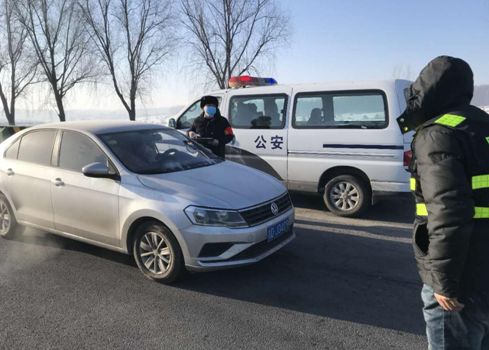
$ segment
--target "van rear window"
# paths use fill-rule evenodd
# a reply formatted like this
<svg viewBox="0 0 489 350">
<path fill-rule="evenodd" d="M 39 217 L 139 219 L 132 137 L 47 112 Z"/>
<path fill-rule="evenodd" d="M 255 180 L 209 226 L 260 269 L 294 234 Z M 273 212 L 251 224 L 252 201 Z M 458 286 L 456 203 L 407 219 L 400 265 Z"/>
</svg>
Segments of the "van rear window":
<svg viewBox="0 0 489 350">
<path fill-rule="evenodd" d="M 341 129 L 339 128 L 358 129 L 380 129 L 388 127 L 388 118 L 387 103 L 385 95 L 382 91 L 349 91 L 347 92 L 325 92 L 301 93 L 296 95 L 292 122 L 294 128 L 315 129 L 328 128 Z"/>
</svg>

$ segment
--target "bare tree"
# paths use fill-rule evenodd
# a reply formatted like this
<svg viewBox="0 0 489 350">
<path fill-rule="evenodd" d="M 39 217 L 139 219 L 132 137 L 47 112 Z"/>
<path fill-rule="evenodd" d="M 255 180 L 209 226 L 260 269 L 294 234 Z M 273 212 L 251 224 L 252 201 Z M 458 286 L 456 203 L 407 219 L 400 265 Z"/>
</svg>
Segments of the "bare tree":
<svg viewBox="0 0 489 350">
<path fill-rule="evenodd" d="M 81 0 L 80 5 L 92 39 L 99 52 L 100 57 L 107 67 L 115 91 L 127 112 L 130 120 L 136 120 L 136 98 L 142 94 L 142 84 L 148 80 L 152 71 L 168 57 L 174 45 L 174 32 L 170 0 Z"/>
<path fill-rule="evenodd" d="M 80 18 L 81 14 L 75 1 L 71 0 L 15 0 L 17 13 L 20 22 L 24 27 L 33 46 L 38 60 L 46 79 L 50 86 L 56 102 L 57 112 L 60 121 L 65 121 L 66 117 L 63 100 L 67 93 L 75 86 L 80 83 L 96 78 L 98 72 L 90 53 L 90 39 Z"/>
<path fill-rule="evenodd" d="M 30 48 L 26 42 L 27 36 L 27 32 L 23 26 L 19 23 L 14 10 L 14 0 L 2 0 L 0 14 L 1 22 L 0 27 L 2 31 L 0 38 L 0 98 L 7 121 L 11 125 L 15 125 L 16 107 L 16 99 L 23 94 L 28 86 L 35 82 L 38 64 L 36 59 L 29 50 Z"/>
<path fill-rule="evenodd" d="M 227 88 L 230 76 L 235 75 L 241 75 L 248 72 L 257 70 L 257 65 L 260 60 L 273 55 L 273 51 L 277 46 L 286 42 L 288 36 L 289 20 L 279 9 L 273 0 L 181 0 L 183 16 L 183 24 L 189 34 L 189 43 L 198 62 L 206 67 L 220 88 Z"/>
</svg>

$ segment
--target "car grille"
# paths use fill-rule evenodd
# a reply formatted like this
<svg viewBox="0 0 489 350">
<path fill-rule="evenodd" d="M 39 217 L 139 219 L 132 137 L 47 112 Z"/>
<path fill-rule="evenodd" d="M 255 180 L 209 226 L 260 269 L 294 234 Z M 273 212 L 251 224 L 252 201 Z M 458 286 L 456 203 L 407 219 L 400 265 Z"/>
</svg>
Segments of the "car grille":
<svg viewBox="0 0 489 350">
<path fill-rule="evenodd" d="M 260 224 L 269 220 L 275 217 L 288 210 L 292 207 L 292 203 L 289 195 L 290 194 L 286 193 L 278 198 L 259 205 L 255 207 L 248 209 L 241 210 L 240 213 L 249 226 L 254 226 Z M 271 207 L 274 202 L 277 206 L 279 211 L 275 214 L 273 213 Z"/>
</svg>

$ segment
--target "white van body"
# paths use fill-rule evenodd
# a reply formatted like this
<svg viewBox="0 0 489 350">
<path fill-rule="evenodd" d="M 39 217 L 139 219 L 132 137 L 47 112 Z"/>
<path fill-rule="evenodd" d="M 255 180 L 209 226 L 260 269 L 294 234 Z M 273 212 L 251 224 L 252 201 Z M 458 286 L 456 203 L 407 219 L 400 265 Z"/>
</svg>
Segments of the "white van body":
<svg viewBox="0 0 489 350">
<path fill-rule="evenodd" d="M 278 85 L 221 90 L 208 93 L 219 98 L 221 114 L 229 120 L 235 134 L 235 141 L 226 148 L 226 159 L 252 166 L 269 173 L 283 181 L 289 189 L 324 194 L 327 207 L 338 215 L 354 216 L 371 204 L 373 196 L 382 192 L 409 192 L 409 175 L 403 164 L 404 151 L 409 149 L 411 137 L 401 135 L 396 119 L 405 108 L 404 89 L 412 82 L 405 80 L 347 82 L 295 85 Z M 199 99 L 180 112 L 173 121 L 181 132 L 187 130 L 201 112 Z M 327 188 L 328 182 L 339 177 L 340 181 Z M 345 191 L 353 193 L 351 205 Z M 356 200 L 362 201 L 360 209 Z M 362 188 L 351 189 L 349 185 Z"/>
</svg>

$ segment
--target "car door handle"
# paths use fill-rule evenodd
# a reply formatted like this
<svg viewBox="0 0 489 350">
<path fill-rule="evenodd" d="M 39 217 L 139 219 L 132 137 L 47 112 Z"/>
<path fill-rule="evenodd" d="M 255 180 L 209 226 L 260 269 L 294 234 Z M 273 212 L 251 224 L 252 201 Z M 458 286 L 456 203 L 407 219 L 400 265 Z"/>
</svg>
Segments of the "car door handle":
<svg viewBox="0 0 489 350">
<path fill-rule="evenodd" d="M 60 187 L 60 186 L 64 186 L 64 182 L 59 178 L 56 178 L 53 182 L 55 186 Z"/>
<path fill-rule="evenodd" d="M 10 168 L 8 168 L 6 173 L 8 177 L 9 176 L 13 176 L 15 174 L 13 170 Z"/>
</svg>

